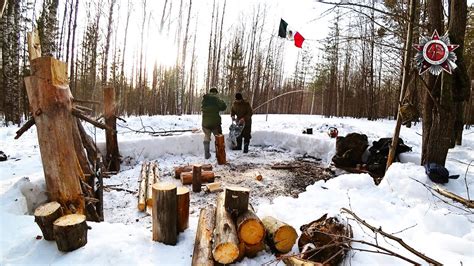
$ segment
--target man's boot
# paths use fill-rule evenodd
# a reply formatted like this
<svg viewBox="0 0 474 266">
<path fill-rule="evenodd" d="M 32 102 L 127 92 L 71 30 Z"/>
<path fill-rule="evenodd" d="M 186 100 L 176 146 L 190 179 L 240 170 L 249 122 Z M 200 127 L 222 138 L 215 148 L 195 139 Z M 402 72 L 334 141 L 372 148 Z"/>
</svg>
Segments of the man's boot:
<svg viewBox="0 0 474 266">
<path fill-rule="evenodd" d="M 249 145 L 249 141 L 246 140 L 244 143 L 244 146 L 243 153 L 248 153 Z"/>
<path fill-rule="evenodd" d="M 238 137 L 237 140 L 237 146 L 233 149 L 238 150 L 242 150 L 242 137 Z"/>
<path fill-rule="evenodd" d="M 208 141 L 204 141 L 203 143 L 204 145 L 205 159 L 209 159 L 211 157 L 210 150 L 210 142 Z"/>
</svg>

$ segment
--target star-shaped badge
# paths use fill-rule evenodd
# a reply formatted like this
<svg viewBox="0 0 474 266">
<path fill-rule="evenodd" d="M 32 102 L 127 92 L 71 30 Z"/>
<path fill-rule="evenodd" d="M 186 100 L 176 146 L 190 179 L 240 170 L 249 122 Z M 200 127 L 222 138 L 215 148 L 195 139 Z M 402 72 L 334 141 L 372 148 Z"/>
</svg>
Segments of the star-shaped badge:
<svg viewBox="0 0 474 266">
<path fill-rule="evenodd" d="M 419 70 L 420 75 L 429 70 L 431 74 L 435 75 L 439 75 L 443 70 L 452 75 L 452 71 L 458 66 L 454 62 L 458 59 L 453 51 L 460 46 L 459 45 L 451 44 L 447 33 L 441 37 L 438 34 L 436 30 L 435 30 L 430 38 L 422 36 L 421 39 L 420 44 L 414 44 L 413 47 L 418 51 L 415 57 L 416 65 Z"/>
</svg>

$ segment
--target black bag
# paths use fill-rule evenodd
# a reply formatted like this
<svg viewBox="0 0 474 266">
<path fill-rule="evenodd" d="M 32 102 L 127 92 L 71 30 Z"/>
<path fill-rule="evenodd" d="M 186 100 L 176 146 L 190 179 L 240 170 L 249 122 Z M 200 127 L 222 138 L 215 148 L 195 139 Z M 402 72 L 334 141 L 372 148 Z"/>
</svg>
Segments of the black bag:
<svg viewBox="0 0 474 266">
<path fill-rule="evenodd" d="M 426 174 L 427 174 L 431 181 L 436 182 L 434 183 L 439 183 L 443 184 L 448 183 L 449 179 L 456 179 L 460 176 L 458 175 L 454 175 L 450 176 L 448 171 L 444 166 L 434 163 L 428 163 L 424 165 Z"/>
<path fill-rule="evenodd" d="M 367 163 L 368 168 L 369 172 L 373 173 L 379 176 L 383 176 L 385 172 L 386 168 L 386 164 L 392 139 L 393 138 L 382 138 L 377 141 L 374 141 L 372 147 L 368 148 L 370 153 Z M 403 139 L 399 138 L 397 148 L 395 154 L 396 157 L 401 153 L 411 151 L 411 147 L 404 144 Z"/>
<path fill-rule="evenodd" d="M 343 137 L 337 137 L 336 142 L 336 155 L 332 159 L 336 166 L 347 167 L 354 167 L 358 164 L 362 164 L 362 156 L 368 145 L 368 139 L 365 134 L 351 133 Z"/>
</svg>

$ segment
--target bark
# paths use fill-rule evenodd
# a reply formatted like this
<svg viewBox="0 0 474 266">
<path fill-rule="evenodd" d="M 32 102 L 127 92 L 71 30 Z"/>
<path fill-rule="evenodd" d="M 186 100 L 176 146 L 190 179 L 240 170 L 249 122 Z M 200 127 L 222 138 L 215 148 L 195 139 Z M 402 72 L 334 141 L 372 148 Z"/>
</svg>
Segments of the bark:
<svg viewBox="0 0 474 266">
<path fill-rule="evenodd" d="M 212 254 L 212 249 L 213 233 L 215 226 L 216 212 L 216 208 L 213 206 L 208 206 L 201 209 L 197 228 L 192 259 L 192 266 L 214 266 L 214 260 Z"/>
<path fill-rule="evenodd" d="M 74 132 L 73 134 L 75 120 L 71 113 L 72 108 L 71 93 L 67 85 L 67 64 L 49 57 L 40 57 L 31 62 L 32 76 L 25 78 L 28 96 L 33 115 L 36 125 L 47 189 L 50 201 L 58 201 L 65 209 L 65 213 L 84 213 L 84 198 L 81 191 L 80 180 L 84 180 L 84 175 L 80 166 L 77 155 L 74 148 Z"/>
<path fill-rule="evenodd" d="M 62 217 L 56 220 L 53 225 L 54 235 L 58 249 L 59 251 L 67 252 L 75 250 L 87 244 L 87 235 L 88 227 L 86 223 L 86 216 L 79 214 L 71 214 Z"/>
<path fill-rule="evenodd" d="M 157 181 L 158 183 L 158 167 L 156 161 L 154 162 L 150 162 L 148 166 L 148 172 L 146 180 L 146 188 L 147 186 L 146 193 L 146 206 L 148 206 L 152 207 L 153 200 L 152 199 L 152 187 Z"/>
<path fill-rule="evenodd" d="M 152 217 L 153 241 L 157 241 L 169 245 L 176 245 L 178 232 L 177 231 L 177 189 L 175 185 L 168 183 L 158 183 L 153 186 L 153 206 Z"/>
<path fill-rule="evenodd" d="M 60 203 L 53 201 L 55 202 L 50 202 L 42 205 L 37 208 L 34 213 L 35 218 L 35 222 L 37 223 L 41 230 L 43 234 L 44 240 L 54 240 L 53 225 L 54 221 L 63 215 L 63 213 Z"/>
<path fill-rule="evenodd" d="M 178 187 L 177 190 L 177 208 L 178 212 L 177 219 L 177 227 L 178 232 L 184 232 L 189 226 L 189 214 L 190 200 L 189 189 L 185 187 Z"/>
<path fill-rule="evenodd" d="M 142 166 L 140 175 L 138 201 L 138 208 L 140 211 L 144 211 L 146 206 L 146 197 L 147 193 L 146 192 L 147 188 L 146 184 L 148 169 L 148 163 L 143 163 Z"/>
<path fill-rule="evenodd" d="M 238 258 L 239 254 L 239 243 L 235 226 L 232 218 L 230 214 L 226 210 L 224 204 L 224 193 L 220 193 L 217 199 L 216 216 L 216 226 L 214 232 L 213 255 L 214 259 L 219 263 L 224 264 L 229 264 L 234 262 Z"/>
</svg>

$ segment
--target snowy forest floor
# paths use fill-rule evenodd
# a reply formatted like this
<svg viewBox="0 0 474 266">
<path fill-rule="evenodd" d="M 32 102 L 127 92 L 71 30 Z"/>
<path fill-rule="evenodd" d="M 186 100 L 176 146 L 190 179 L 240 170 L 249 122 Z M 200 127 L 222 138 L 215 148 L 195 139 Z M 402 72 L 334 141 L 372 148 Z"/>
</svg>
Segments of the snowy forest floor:
<svg viewBox="0 0 474 266">
<path fill-rule="evenodd" d="M 335 152 L 335 139 L 328 138 L 327 129 L 332 126 L 338 127 L 340 137 L 352 132 L 367 134 L 370 143 L 383 137 L 390 137 L 394 128 L 394 121 L 341 118 L 327 118 L 304 115 L 269 115 L 268 122 L 263 114 L 253 117 L 253 135 L 249 154 L 227 150 L 228 165 L 218 166 L 214 158 L 203 160 L 202 133 L 187 133 L 157 137 L 128 130 L 123 122 L 118 122 L 120 152 L 124 158 L 121 172 L 104 181 L 106 186 L 104 197 L 105 223 L 90 223 L 89 240 L 85 247 L 70 253 L 58 252 L 54 243 L 35 239 L 41 233 L 30 214 L 35 207 L 46 199 L 44 179 L 35 128 L 30 129 L 18 140 L 13 140 L 17 127 L 0 127 L 0 149 L 9 156 L 8 160 L 0 163 L 0 264 L 151 264 L 190 265 L 198 216 L 200 207 L 215 203 L 215 194 L 191 193 L 190 228 L 180 234 L 177 246 L 168 246 L 151 241 L 151 217 L 137 210 L 138 177 L 142 162 L 154 160 L 158 162 L 161 180 L 180 184 L 174 177 L 173 166 L 191 163 L 212 163 L 219 181 L 225 185 L 234 184 L 251 188 L 251 201 L 259 216 L 271 215 L 288 223 L 297 229 L 327 213 L 340 216 L 352 224 L 355 238 L 375 242 L 374 235 L 340 214 L 340 207 L 350 208 L 368 222 L 389 232 L 399 232 L 395 234 L 420 251 L 448 265 L 463 263 L 467 265 L 474 260 L 474 213 L 455 203 L 444 202 L 422 185 L 433 186 L 419 164 L 421 148 L 421 124 L 409 128 L 402 128 L 401 137 L 414 151 L 401 155 L 401 163 L 396 163 L 389 169 L 380 185 L 376 186 L 368 174 L 348 174 L 332 168 L 329 162 Z M 442 187 L 464 197 L 474 196 L 474 165 L 467 171 L 468 164 L 474 159 L 474 129 L 464 130 L 463 145 L 450 150 L 446 166 L 452 174 L 460 174 L 461 178 L 451 181 Z M 151 130 L 166 130 L 200 128 L 200 116 L 127 117 L 127 128 Z M 394 257 L 355 251 L 349 254 L 343 265 L 393 264 L 398 266 L 404 262 Z M 276 163 L 296 163 L 305 155 L 320 158 L 321 162 L 306 162 L 297 170 L 274 170 L 270 167 Z M 241 265 L 260 265 L 276 259 L 270 252 L 262 252 L 256 259 L 243 259 Z M 424 263 L 396 244 L 384 239 L 378 243 L 419 262 Z M 105 147 L 103 131 L 88 127 L 89 132 L 97 141 L 100 147 Z M 223 116 L 224 133 L 228 132 L 230 118 Z M 302 135 L 302 129 L 312 127 L 315 135 Z M 263 176 L 262 182 L 254 179 L 259 173 Z M 297 252 L 296 245 L 292 252 Z M 352 244 L 360 248 L 360 244 Z"/>
</svg>

